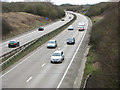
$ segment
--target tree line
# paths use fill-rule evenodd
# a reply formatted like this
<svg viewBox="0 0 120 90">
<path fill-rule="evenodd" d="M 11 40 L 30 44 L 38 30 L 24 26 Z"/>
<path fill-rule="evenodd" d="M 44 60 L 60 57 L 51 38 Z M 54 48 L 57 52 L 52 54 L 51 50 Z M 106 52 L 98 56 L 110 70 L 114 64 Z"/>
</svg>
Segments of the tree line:
<svg viewBox="0 0 120 90">
<path fill-rule="evenodd" d="M 25 12 L 30 13 L 41 16 L 47 17 L 52 20 L 56 20 L 55 19 L 63 17 L 65 14 L 64 10 L 58 6 L 56 5 L 51 4 L 53 3 L 47 2 L 14 2 L 10 3 L 2 2 L 2 13 L 13 12 Z"/>
</svg>

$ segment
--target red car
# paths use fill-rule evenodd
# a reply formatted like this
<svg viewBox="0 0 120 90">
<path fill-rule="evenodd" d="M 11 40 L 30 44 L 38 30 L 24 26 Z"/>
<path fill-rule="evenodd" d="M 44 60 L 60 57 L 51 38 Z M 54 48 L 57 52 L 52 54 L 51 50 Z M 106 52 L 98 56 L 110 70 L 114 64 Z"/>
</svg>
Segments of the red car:
<svg viewBox="0 0 120 90">
<path fill-rule="evenodd" d="M 84 26 L 79 26 L 78 29 L 80 31 L 84 31 L 85 30 Z"/>
</svg>

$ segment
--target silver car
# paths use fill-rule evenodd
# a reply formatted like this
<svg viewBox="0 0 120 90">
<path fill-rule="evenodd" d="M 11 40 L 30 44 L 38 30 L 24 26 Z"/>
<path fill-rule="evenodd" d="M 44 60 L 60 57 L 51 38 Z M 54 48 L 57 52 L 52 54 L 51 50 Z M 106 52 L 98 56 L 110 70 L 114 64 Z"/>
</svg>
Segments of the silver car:
<svg viewBox="0 0 120 90">
<path fill-rule="evenodd" d="M 53 48 L 57 47 L 57 43 L 56 40 L 49 40 L 47 46 L 47 48 Z"/>
<path fill-rule="evenodd" d="M 71 24 L 68 28 L 68 30 L 74 30 L 74 28 Z"/>
<path fill-rule="evenodd" d="M 63 51 L 59 50 L 58 50 L 56 51 L 55 51 L 51 57 L 51 63 L 56 63 L 54 62 L 61 63 L 62 63 L 63 59 L 64 61 L 64 56 Z"/>
</svg>

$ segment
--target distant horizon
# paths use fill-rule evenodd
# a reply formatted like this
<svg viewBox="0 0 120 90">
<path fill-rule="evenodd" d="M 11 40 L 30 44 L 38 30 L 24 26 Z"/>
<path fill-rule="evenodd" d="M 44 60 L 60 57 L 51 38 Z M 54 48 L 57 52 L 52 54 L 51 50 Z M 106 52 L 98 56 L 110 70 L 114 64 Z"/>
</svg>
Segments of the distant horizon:
<svg viewBox="0 0 120 90">
<path fill-rule="evenodd" d="M 23 1 L 11 2 L 2 1 L 0 2 L 12 3 L 22 2 L 25 3 Z M 77 5 L 77 4 L 65 3 L 59 5 L 57 6 L 69 4 L 70 5 Z M 80 4 L 83 5 L 95 5 L 93 4 Z M 55 5 L 57 5 L 52 2 L 49 3 L 53 3 Z M 98 4 L 98 3 L 94 3 L 97 4 Z M 102 2 L 98 2 L 100 3 Z"/>
<path fill-rule="evenodd" d="M 83 0 L 85 1 L 81 0 L 58 0 L 60 1 L 56 0 L 0 0 L 2 2 L 9 2 L 7 3 L 16 2 L 50 2 L 56 5 L 68 4 L 75 5 L 83 5 L 90 4 L 88 5 L 96 4 L 102 2 L 108 2 L 111 0 L 97 0 L 93 1 L 89 0 Z"/>
</svg>

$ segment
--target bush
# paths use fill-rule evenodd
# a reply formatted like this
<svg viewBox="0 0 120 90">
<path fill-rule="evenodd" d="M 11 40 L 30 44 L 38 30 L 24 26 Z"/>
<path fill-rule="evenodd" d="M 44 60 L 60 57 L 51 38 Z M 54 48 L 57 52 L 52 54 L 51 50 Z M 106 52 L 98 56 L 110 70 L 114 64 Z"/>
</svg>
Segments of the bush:
<svg viewBox="0 0 120 90">
<path fill-rule="evenodd" d="M 95 53 L 97 56 L 97 62 L 101 63 L 100 64 L 101 74 L 97 74 L 97 73 L 93 75 L 92 80 L 91 78 L 88 84 L 87 88 L 118 88 L 118 3 L 115 3 L 111 4 L 110 2 L 111 6 L 105 11 L 101 11 L 104 12 L 104 18 L 101 21 L 94 24 L 92 30 L 92 34 L 90 42 L 92 44 L 92 48 L 96 51 L 92 53 Z M 96 84 L 93 84 L 91 83 L 96 82 Z M 94 7 L 93 5 L 92 9 Z M 102 14 L 103 14 L 103 13 L 99 13 Z"/>
<path fill-rule="evenodd" d="M 105 13 L 105 10 L 109 9 L 107 8 L 111 9 L 113 8 L 111 7 L 116 5 L 113 5 L 112 1 L 110 4 L 110 2 L 106 2 L 106 3 L 103 2 L 92 6 L 91 7 L 87 12 L 86 15 L 90 17 L 95 16 L 97 16 L 103 13 L 104 11 Z"/>
<path fill-rule="evenodd" d="M 33 14 L 42 16 L 47 17 L 53 20 L 59 18 L 63 17 L 65 14 L 64 10 L 61 8 L 57 6 L 52 4 L 53 3 L 43 2 L 19 2 L 5 3 L 6 2 L 2 3 L 2 9 L 3 13 L 8 12 L 23 12 L 32 13 Z"/>
<path fill-rule="evenodd" d="M 2 35 L 4 35 L 4 36 L 11 32 L 12 28 L 9 23 L 6 22 L 4 18 L 2 20 Z"/>
</svg>

